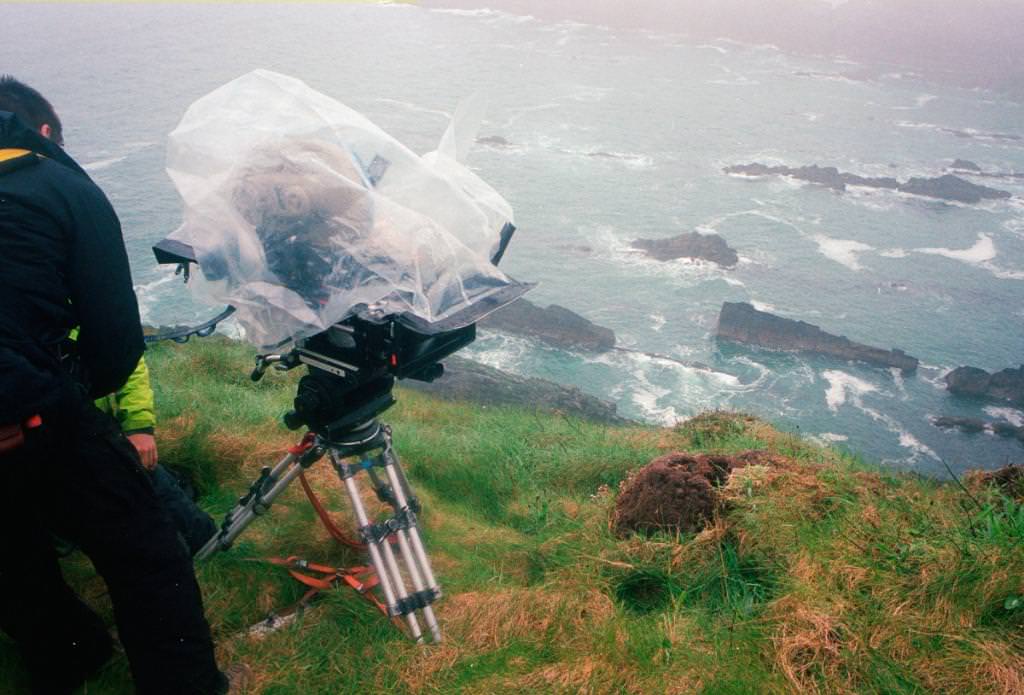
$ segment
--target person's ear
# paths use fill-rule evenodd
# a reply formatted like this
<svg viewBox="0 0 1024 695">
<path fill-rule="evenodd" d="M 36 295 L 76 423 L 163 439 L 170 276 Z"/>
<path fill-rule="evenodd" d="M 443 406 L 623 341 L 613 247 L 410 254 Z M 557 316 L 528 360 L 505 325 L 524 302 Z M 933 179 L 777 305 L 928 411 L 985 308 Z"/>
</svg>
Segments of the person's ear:
<svg viewBox="0 0 1024 695">
<path fill-rule="evenodd" d="M 49 124 L 45 123 L 40 126 L 39 131 L 42 136 L 50 140 L 53 132 L 52 128 Z"/>
</svg>

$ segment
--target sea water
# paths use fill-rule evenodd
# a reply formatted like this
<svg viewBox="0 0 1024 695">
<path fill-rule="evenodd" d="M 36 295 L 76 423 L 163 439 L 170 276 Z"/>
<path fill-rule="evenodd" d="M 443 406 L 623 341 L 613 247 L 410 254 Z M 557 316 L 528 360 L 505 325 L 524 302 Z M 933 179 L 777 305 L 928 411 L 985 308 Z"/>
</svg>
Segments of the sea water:
<svg viewBox="0 0 1024 695">
<path fill-rule="evenodd" d="M 0 66 L 46 93 L 64 118 L 67 147 L 106 191 L 120 214 L 144 320 L 153 324 L 181 323 L 211 315 L 211 308 L 197 305 L 171 269 L 155 267 L 149 248 L 180 222 L 180 202 L 163 169 L 166 136 L 192 101 L 249 70 L 262 67 L 292 75 L 357 109 L 417 152 L 434 149 L 459 99 L 481 89 L 490 96 L 490 110 L 480 135 L 503 137 L 508 145 L 479 145 L 468 163 L 513 203 L 519 232 L 502 266 L 515 277 L 540 283 L 531 300 L 561 304 L 616 332 L 620 345 L 710 366 L 707 370 L 631 352 L 597 355 L 562 351 L 519 338 L 485 333 L 467 352 L 476 359 L 512 372 L 566 383 L 615 402 L 623 415 L 665 425 L 712 408 L 738 409 L 763 416 L 781 427 L 861 453 L 873 461 L 933 474 L 1024 459 L 1024 447 L 1012 440 L 937 430 L 929 418 L 948 414 L 1024 423 L 1022 408 L 958 400 L 945 393 L 942 375 L 961 363 L 996 370 L 1024 362 L 1024 181 L 990 180 L 1016 199 L 965 206 L 877 190 L 851 189 L 844 194 L 780 179 L 747 179 L 724 175 L 723 166 L 753 161 L 794 166 L 816 163 L 867 176 L 937 176 L 957 157 L 976 161 L 984 170 L 1024 171 L 1024 139 L 1023 108 L 995 94 L 937 85 L 897 71 L 867 82 L 860 67 L 842 59 L 797 57 L 766 46 L 692 41 L 681 35 L 544 21 L 488 10 L 429 10 L 409 5 L 293 4 L 4 6 Z M 913 375 L 822 357 L 780 353 L 716 343 L 713 331 L 723 301 L 739 301 L 883 348 L 899 347 L 922 361 Z M 657 262 L 630 248 L 631 239 L 666 237 L 693 230 L 721 234 L 741 257 L 735 270 L 693 261 Z"/>
</svg>

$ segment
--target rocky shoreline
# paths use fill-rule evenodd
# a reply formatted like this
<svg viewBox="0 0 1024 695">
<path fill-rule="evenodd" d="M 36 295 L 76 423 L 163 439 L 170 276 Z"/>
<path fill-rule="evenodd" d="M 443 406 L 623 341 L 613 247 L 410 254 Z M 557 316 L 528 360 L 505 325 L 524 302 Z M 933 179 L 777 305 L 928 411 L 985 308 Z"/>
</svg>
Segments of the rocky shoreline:
<svg viewBox="0 0 1024 695">
<path fill-rule="evenodd" d="M 884 367 L 897 368 L 905 372 L 913 372 L 918 367 L 918 360 L 898 349 L 886 350 L 854 342 L 843 336 L 838 336 L 825 332 L 818 326 L 801 321 L 783 318 L 755 309 L 751 304 L 726 302 L 721 309 L 716 336 L 721 339 L 778 350 L 808 352 L 833 356 L 844 360 L 857 361 Z"/>
<path fill-rule="evenodd" d="M 890 190 L 947 201 L 974 204 L 985 200 L 1006 199 L 1013 196 L 1009 192 L 975 184 L 952 174 L 929 178 L 915 177 L 903 182 L 891 177 L 863 177 L 852 173 L 840 172 L 837 168 L 814 165 L 793 168 L 786 166 L 772 166 L 759 163 L 729 165 L 722 170 L 727 174 L 758 177 L 774 175 L 787 177 L 823 186 L 838 192 L 845 192 L 848 185 Z"/>
<path fill-rule="evenodd" d="M 598 325 L 564 307 L 553 304 L 543 308 L 523 298 L 498 310 L 479 323 L 481 328 L 500 331 L 535 339 L 557 348 L 595 352 L 607 352 L 615 347 L 616 337 L 612 330 Z"/>
<path fill-rule="evenodd" d="M 429 383 L 407 380 L 400 382 L 403 387 L 449 400 L 462 400 L 484 405 L 499 406 L 515 406 L 563 414 L 605 424 L 626 424 L 632 422 L 618 414 L 615 404 L 584 393 L 578 388 L 566 386 L 542 379 L 521 377 L 462 357 L 452 356 L 444 360 L 445 372 L 437 381 Z"/>
</svg>

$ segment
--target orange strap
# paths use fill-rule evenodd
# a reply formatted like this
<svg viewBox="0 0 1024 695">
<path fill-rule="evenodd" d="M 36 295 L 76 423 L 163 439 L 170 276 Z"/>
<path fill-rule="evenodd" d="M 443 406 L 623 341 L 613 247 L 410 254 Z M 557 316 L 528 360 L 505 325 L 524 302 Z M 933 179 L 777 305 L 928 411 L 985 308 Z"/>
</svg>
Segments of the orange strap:
<svg viewBox="0 0 1024 695">
<path fill-rule="evenodd" d="M 366 550 L 365 544 L 348 536 L 332 519 L 323 505 L 310 486 L 303 472 L 299 476 L 299 480 L 306 495 L 321 521 L 330 535 L 337 541 L 343 545 L 358 550 Z"/>
<path fill-rule="evenodd" d="M 379 584 L 379 580 L 371 567 L 365 566 L 357 566 L 349 568 L 336 568 L 306 561 L 294 556 L 286 558 L 266 558 L 269 563 L 287 568 L 290 575 L 301 583 L 311 588 L 299 602 L 304 604 L 317 593 L 335 588 L 339 583 L 343 582 L 356 591 L 365 599 L 377 607 L 386 616 L 388 608 L 370 591 Z M 320 573 L 324 577 L 315 577 L 298 570 Z"/>
</svg>

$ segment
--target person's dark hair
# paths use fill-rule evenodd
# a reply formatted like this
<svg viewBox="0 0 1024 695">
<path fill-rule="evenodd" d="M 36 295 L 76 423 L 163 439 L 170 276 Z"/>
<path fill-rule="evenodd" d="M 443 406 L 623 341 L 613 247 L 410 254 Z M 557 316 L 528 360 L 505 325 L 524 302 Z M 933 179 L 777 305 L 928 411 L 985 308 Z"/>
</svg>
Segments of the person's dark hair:
<svg viewBox="0 0 1024 695">
<path fill-rule="evenodd" d="M 29 126 L 36 130 L 40 129 L 42 125 L 48 124 L 52 130 L 50 138 L 58 144 L 63 144 L 62 124 L 51 104 L 36 90 L 21 82 L 10 75 L 2 74 L 0 78 L 0 110 L 12 112 Z"/>
</svg>

